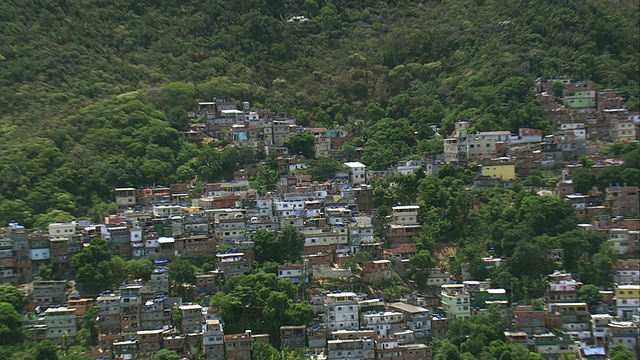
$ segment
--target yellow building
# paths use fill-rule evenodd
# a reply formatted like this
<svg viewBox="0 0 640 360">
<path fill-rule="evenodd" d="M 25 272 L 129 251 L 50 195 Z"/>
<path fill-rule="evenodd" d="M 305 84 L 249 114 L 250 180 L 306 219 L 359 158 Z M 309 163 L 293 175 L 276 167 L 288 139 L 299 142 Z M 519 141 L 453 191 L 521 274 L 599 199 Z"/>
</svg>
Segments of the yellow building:
<svg viewBox="0 0 640 360">
<path fill-rule="evenodd" d="M 639 315 L 638 309 L 640 308 L 640 285 L 617 285 L 615 289 L 617 315 L 625 320 L 631 319 L 635 315 Z"/>
<path fill-rule="evenodd" d="M 498 178 L 504 181 L 511 181 L 515 180 L 515 165 L 512 163 L 508 164 L 502 163 L 496 164 L 482 165 L 482 175 L 487 176 L 493 178 Z"/>
</svg>

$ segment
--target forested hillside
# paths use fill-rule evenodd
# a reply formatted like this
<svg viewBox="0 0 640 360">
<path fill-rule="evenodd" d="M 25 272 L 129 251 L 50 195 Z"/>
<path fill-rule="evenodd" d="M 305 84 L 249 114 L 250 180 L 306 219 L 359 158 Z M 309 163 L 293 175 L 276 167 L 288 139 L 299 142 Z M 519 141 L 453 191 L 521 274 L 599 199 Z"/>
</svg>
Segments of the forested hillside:
<svg viewBox="0 0 640 360">
<path fill-rule="evenodd" d="M 592 81 L 600 87 L 618 88 L 626 93 L 630 110 L 638 110 L 639 48 L 638 2 L 625 0 L 541 1 L 512 0 L 438 1 L 300 1 L 78 0 L 13 0 L 0 6 L 0 223 L 15 219 L 30 227 L 70 216 L 108 214 L 112 187 L 170 182 L 191 175 L 187 169 L 176 174 L 178 168 L 189 161 L 207 163 L 206 149 L 194 149 L 179 142 L 177 130 L 186 124 L 185 112 L 198 101 L 216 95 L 251 101 L 255 107 L 294 114 L 301 124 L 354 125 L 364 119 L 363 158 L 374 170 L 411 153 L 428 153 L 433 133 L 427 125 L 436 124 L 448 132 L 456 121 L 474 117 L 476 129 L 515 129 L 525 125 L 549 130 L 549 125 L 539 118 L 539 104 L 529 91 L 533 78 L 563 76 Z M 286 21 L 297 13 L 310 19 L 304 23 Z M 237 153 L 231 153 L 226 162 L 232 165 Z"/>
</svg>

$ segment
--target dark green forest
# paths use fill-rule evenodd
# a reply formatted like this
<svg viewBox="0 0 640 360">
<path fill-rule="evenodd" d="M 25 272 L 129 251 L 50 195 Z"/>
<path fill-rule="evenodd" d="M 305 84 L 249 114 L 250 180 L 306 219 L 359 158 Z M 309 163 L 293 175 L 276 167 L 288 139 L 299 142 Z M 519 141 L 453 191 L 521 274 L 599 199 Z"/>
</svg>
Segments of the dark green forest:
<svg viewBox="0 0 640 360">
<path fill-rule="evenodd" d="M 294 115 L 302 125 L 347 125 L 361 135 L 353 145 L 364 146 L 363 161 L 373 169 L 382 169 L 399 158 L 438 152 L 429 124 L 439 125 L 446 134 L 456 121 L 474 118 L 476 130 L 507 129 L 529 126 L 550 131 L 550 124 L 539 117 L 540 106 L 529 89 L 534 78 L 563 76 L 592 81 L 600 88 L 616 88 L 626 93 L 630 110 L 639 109 L 639 31 L 637 2 L 625 0 L 541 1 L 508 0 L 442 1 L 281 1 L 11 0 L 0 8 L 0 223 L 14 220 L 35 227 L 74 216 L 98 217 L 113 211 L 111 188 L 118 186 L 138 186 L 188 180 L 197 174 L 207 180 L 230 176 L 242 150 L 212 151 L 213 145 L 199 148 L 178 141 L 178 131 L 188 123 L 185 113 L 200 100 L 218 96 L 251 101 L 253 106 Z M 305 15 L 309 22 L 288 22 L 292 15 Z"/>
</svg>

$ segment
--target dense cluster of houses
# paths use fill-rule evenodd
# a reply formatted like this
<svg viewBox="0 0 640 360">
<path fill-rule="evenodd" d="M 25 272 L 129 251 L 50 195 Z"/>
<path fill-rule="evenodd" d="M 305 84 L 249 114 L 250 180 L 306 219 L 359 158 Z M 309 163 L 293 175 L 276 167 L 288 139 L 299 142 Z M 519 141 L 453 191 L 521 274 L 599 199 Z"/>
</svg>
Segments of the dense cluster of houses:
<svg viewBox="0 0 640 360">
<path fill-rule="evenodd" d="M 269 341 L 268 335 L 251 333 L 227 334 L 216 310 L 169 296 L 168 262 L 177 257 L 194 258 L 209 256 L 215 260 L 216 269 L 197 275 L 193 291 L 202 298 L 215 293 L 226 279 L 253 271 L 255 255 L 253 237 L 258 230 L 277 231 L 289 225 L 304 235 L 304 249 L 299 262 L 278 266 L 278 277 L 309 284 L 309 302 L 318 314 L 316 324 L 282 327 L 280 342 L 292 349 L 304 348 L 317 359 L 430 359 L 429 339 L 444 338 L 451 320 L 484 313 L 494 305 L 515 324 L 504 333 L 510 341 L 523 344 L 551 359 L 563 352 L 580 353 L 584 358 L 597 359 L 605 347 L 618 342 L 637 352 L 640 269 L 638 262 L 638 188 L 621 184 L 607 188 L 604 195 L 575 194 L 571 178 L 578 155 L 588 155 L 596 160 L 593 171 L 618 164 L 587 151 L 588 140 L 637 141 L 638 117 L 625 111 L 623 98 L 612 91 L 596 92 L 588 83 L 541 79 L 535 83 L 545 116 L 554 120 L 557 131 L 545 137 L 540 130 L 522 128 L 516 136 L 506 131 L 472 132 L 473 121 L 457 122 L 453 133 L 444 140 L 444 154 L 432 159 L 402 161 L 387 171 L 370 171 L 359 161 L 347 161 L 329 182 L 317 182 L 296 170 L 305 169 L 304 159 L 288 156 L 284 144 L 293 133 L 306 132 L 315 135 L 315 155 L 332 157 L 341 144 L 352 139 L 347 131 L 299 127 L 291 117 L 251 111 L 248 102 L 239 111 L 233 102 L 221 99 L 201 103 L 189 116 L 204 119 L 181 133 L 183 139 L 197 143 L 217 139 L 275 156 L 282 176 L 275 192 L 260 196 L 247 180 L 260 166 L 248 166 L 237 172 L 234 181 L 205 184 L 200 194 L 193 194 L 190 184 L 114 189 L 114 201 L 121 209 L 98 224 L 80 219 L 67 223 L 50 223 L 47 233 L 33 233 L 14 223 L 0 233 L 0 281 L 31 285 L 29 310 L 37 313 L 28 321 L 35 337 L 57 343 L 72 340 L 80 320 L 90 306 L 98 310 L 100 331 L 97 357 L 125 359 L 151 355 L 161 349 L 172 349 L 185 356 L 201 352 L 209 359 L 242 359 L 251 354 L 255 341 Z M 384 240 L 375 235 L 372 179 L 390 174 L 410 174 L 420 168 L 428 175 L 435 175 L 443 163 L 478 164 L 481 168 L 475 186 L 508 186 L 519 176 L 526 176 L 531 170 L 565 167 L 555 195 L 572 204 L 581 223 L 579 229 L 605 232 L 622 260 L 614 269 L 615 289 L 603 292 L 604 300 L 598 309 L 590 309 L 576 297 L 580 283 L 561 271 L 550 275 L 545 308 L 508 305 L 506 289 L 493 289 L 488 282 L 470 279 L 465 264 L 458 284 L 449 273 L 438 268 L 429 269 L 426 284 L 430 291 L 389 303 L 351 292 L 325 292 L 318 285 L 338 279 L 356 279 L 372 287 L 403 276 L 417 250 L 412 239 L 420 229 L 417 205 L 394 205 L 381 227 Z M 136 282 L 84 298 L 67 281 L 44 280 L 37 277 L 41 265 L 50 265 L 55 273 L 64 273 L 73 257 L 97 237 L 108 240 L 113 253 L 127 259 L 146 258 L 153 261 L 154 269 L 149 282 Z M 349 267 L 349 256 L 361 250 L 371 253 L 371 259 L 358 269 Z M 563 105 L 550 94 L 553 82 L 563 81 Z M 487 268 L 501 266 L 506 260 L 490 257 L 483 259 Z M 180 313 L 180 324 L 172 323 L 172 313 Z"/>
</svg>

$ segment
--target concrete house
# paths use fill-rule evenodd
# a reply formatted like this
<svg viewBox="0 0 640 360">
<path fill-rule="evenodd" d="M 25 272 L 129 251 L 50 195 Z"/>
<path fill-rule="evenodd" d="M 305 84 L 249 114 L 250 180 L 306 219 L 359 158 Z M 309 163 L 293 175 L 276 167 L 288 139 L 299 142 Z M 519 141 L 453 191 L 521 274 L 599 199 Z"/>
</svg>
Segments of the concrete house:
<svg viewBox="0 0 640 360">
<path fill-rule="evenodd" d="M 346 162 L 342 165 L 349 171 L 349 181 L 352 186 L 363 184 L 367 183 L 366 172 L 366 165 L 359 162 Z"/>
</svg>

